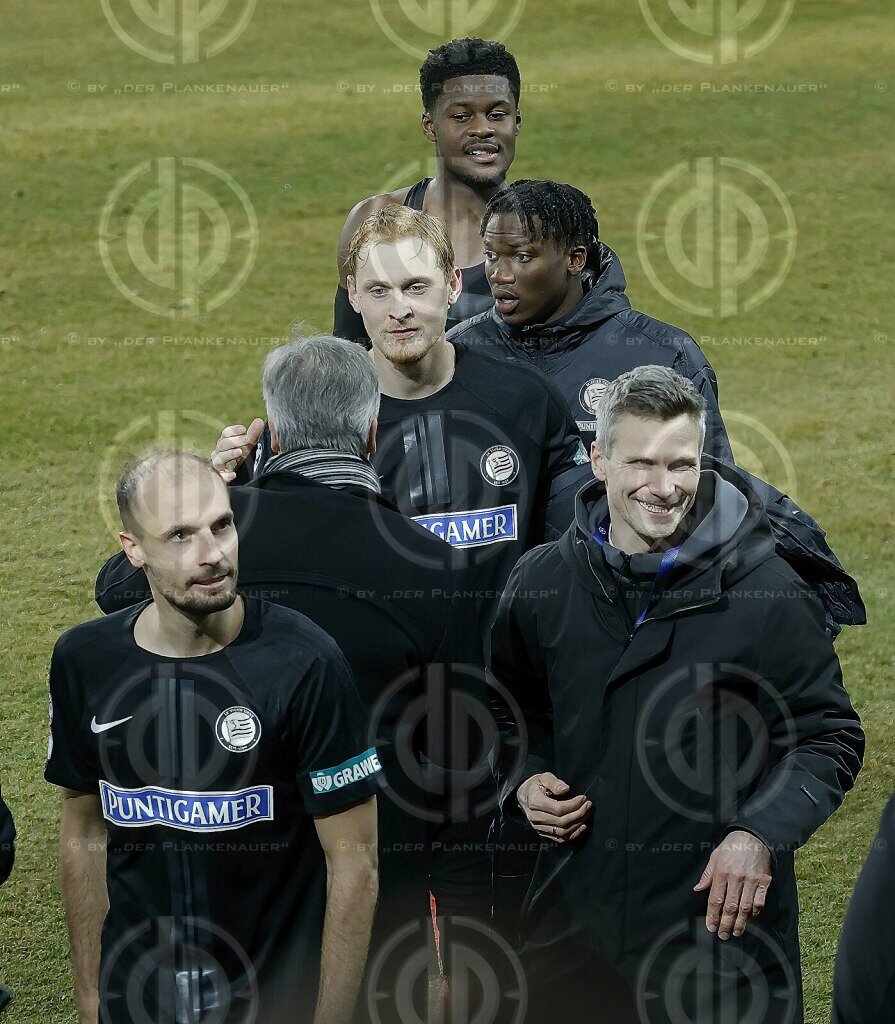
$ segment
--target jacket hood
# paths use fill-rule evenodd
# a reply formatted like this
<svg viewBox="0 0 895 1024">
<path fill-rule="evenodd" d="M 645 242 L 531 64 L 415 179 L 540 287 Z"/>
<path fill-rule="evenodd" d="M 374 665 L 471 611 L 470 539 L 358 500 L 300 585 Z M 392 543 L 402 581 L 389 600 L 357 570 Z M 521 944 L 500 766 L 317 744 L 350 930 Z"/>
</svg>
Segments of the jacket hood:
<svg viewBox="0 0 895 1024">
<path fill-rule="evenodd" d="M 657 617 L 685 607 L 710 603 L 763 562 L 775 555 L 775 544 L 770 524 L 759 496 L 738 474 L 722 463 L 713 463 L 712 468 L 703 468 L 693 508 L 688 516 L 692 526 L 682 542 L 664 593 L 659 598 L 653 611 Z M 660 553 L 635 554 L 628 559 L 610 545 L 601 546 L 594 538 L 595 530 L 608 513 L 608 500 L 602 483 L 593 480 L 576 497 L 575 521 L 559 543 L 562 556 L 578 578 L 589 590 L 608 600 L 612 585 L 612 568 L 620 569 L 626 561 L 625 570 L 634 578 L 654 578 L 662 558 Z"/>
<path fill-rule="evenodd" d="M 523 342 L 536 340 L 539 347 L 546 351 L 559 350 L 578 344 L 597 326 L 623 310 L 629 309 L 631 304 L 625 293 L 627 284 L 625 275 L 618 257 L 610 247 L 601 242 L 599 246 L 600 252 L 600 273 L 587 272 L 583 279 L 585 293 L 578 305 L 561 320 L 548 324 L 532 324 L 520 327 L 514 327 L 507 324 L 495 308 L 491 311 L 495 323 L 502 334 L 509 339 Z"/>
</svg>

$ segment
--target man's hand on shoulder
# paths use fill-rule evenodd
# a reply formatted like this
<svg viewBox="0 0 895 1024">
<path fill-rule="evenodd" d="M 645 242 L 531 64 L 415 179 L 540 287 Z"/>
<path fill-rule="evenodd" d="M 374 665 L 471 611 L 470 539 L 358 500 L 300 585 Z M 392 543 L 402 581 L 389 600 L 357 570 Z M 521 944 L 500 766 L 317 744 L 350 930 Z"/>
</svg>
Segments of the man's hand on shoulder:
<svg viewBox="0 0 895 1024">
<path fill-rule="evenodd" d="M 764 907 L 768 890 L 772 881 L 770 852 L 757 837 L 743 829 L 730 832 L 710 856 L 708 863 L 694 891 L 699 893 L 710 887 L 706 917 L 706 927 L 723 939 L 742 935 L 749 920 L 758 915 Z"/>
<path fill-rule="evenodd" d="M 543 837 L 559 844 L 578 838 L 588 828 L 584 822 L 593 807 L 592 802 L 584 795 L 568 798 L 569 785 L 549 772 L 533 775 L 518 787 L 515 798 L 535 831 Z"/>
<path fill-rule="evenodd" d="M 226 483 L 231 484 L 236 478 L 236 471 L 252 452 L 261 436 L 264 428 L 264 420 L 256 417 L 247 428 L 239 423 L 224 428 L 211 455 L 212 464 Z"/>
</svg>

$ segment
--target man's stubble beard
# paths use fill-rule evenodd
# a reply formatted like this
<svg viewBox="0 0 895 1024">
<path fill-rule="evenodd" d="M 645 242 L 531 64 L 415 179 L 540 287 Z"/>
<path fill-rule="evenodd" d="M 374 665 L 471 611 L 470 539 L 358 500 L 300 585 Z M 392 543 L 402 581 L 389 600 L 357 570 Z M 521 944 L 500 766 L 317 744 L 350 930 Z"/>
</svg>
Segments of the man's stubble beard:
<svg viewBox="0 0 895 1024">
<path fill-rule="evenodd" d="M 182 595 L 178 595 L 176 589 L 166 585 L 146 567 L 147 577 L 151 578 L 157 590 L 168 604 L 179 611 L 190 616 L 205 616 L 228 609 L 234 604 L 238 596 L 237 587 L 238 571 L 234 568 L 230 568 L 230 577 L 232 584 L 229 589 L 218 594 L 203 595 L 190 593 L 191 587 Z"/>
<path fill-rule="evenodd" d="M 420 361 L 433 349 L 440 339 L 433 340 L 427 337 L 405 342 L 398 342 L 391 338 L 381 338 L 381 353 L 391 363 L 397 366 L 414 364 Z"/>
<path fill-rule="evenodd" d="M 502 171 L 496 176 L 484 174 L 480 175 L 475 175 L 468 172 L 451 168 L 451 173 L 461 184 L 474 190 L 489 188 L 499 189 L 504 187 L 506 180 L 506 171 Z"/>
</svg>

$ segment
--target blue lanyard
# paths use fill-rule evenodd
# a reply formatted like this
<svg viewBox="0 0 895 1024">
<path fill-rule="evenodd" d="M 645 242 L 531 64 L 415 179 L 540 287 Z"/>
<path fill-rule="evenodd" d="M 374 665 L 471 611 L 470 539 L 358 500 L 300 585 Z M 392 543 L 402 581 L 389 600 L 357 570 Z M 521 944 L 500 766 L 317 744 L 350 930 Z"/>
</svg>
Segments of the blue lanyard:
<svg viewBox="0 0 895 1024">
<path fill-rule="evenodd" d="M 647 603 L 634 624 L 636 630 L 645 620 L 649 610 L 652 606 L 657 593 L 671 574 L 680 549 L 678 545 L 665 551 L 662 556 L 659 567 L 656 573 Z M 592 539 L 602 547 L 607 542 L 610 523 L 610 516 L 607 515 L 596 528 Z"/>
</svg>

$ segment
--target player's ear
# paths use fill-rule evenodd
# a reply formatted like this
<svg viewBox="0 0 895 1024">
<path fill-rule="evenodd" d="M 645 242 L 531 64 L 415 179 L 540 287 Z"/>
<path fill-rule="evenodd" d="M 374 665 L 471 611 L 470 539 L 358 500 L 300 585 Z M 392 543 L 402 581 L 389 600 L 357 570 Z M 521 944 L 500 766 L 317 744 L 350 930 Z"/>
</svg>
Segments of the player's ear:
<svg viewBox="0 0 895 1024">
<path fill-rule="evenodd" d="M 118 536 L 121 547 L 130 563 L 137 568 L 142 568 L 145 562 L 145 559 L 138 539 L 133 534 L 121 531 Z"/>
<path fill-rule="evenodd" d="M 268 417 L 268 424 L 270 436 L 270 442 L 272 451 L 279 454 L 281 450 L 278 439 L 274 422 Z"/>
<path fill-rule="evenodd" d="M 376 440 L 378 428 L 378 417 L 373 419 L 370 429 L 367 441 L 366 452 L 369 457 L 375 454 L 376 450 Z"/>
<path fill-rule="evenodd" d="M 352 275 L 348 275 L 347 280 L 347 286 L 349 301 L 355 312 L 360 313 L 359 303 L 357 297 L 356 278 Z"/>
<path fill-rule="evenodd" d="M 606 464 L 607 458 L 604 454 L 598 447 L 595 440 L 591 446 L 590 454 L 591 468 L 596 479 L 606 483 Z"/>
<path fill-rule="evenodd" d="M 462 292 L 462 272 L 460 268 L 455 267 L 449 280 L 449 306 L 452 306 L 457 300 Z"/>
<path fill-rule="evenodd" d="M 433 119 L 428 111 L 424 111 L 421 118 L 421 125 L 423 133 L 428 140 L 433 144 L 437 141 L 435 132 Z"/>
<path fill-rule="evenodd" d="M 522 113 L 520 109 L 517 109 L 515 120 L 515 135 L 518 136 L 519 134 L 522 122 Z"/>
<path fill-rule="evenodd" d="M 585 267 L 587 259 L 587 248 L 584 246 L 575 246 L 567 250 L 566 259 L 567 268 L 568 272 L 574 276 L 579 276 L 583 271 Z"/>
</svg>

